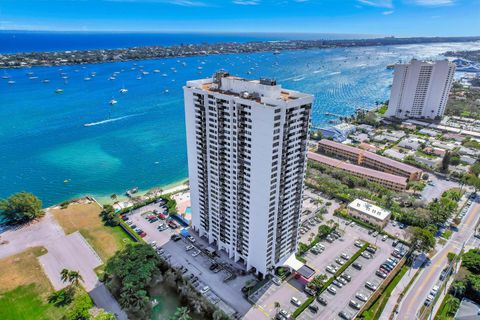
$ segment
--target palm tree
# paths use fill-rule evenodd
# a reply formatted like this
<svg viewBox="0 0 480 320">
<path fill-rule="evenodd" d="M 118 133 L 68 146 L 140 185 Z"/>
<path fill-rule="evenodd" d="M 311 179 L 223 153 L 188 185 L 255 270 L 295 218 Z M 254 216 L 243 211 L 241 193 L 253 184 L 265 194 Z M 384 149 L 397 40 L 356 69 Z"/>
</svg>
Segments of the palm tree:
<svg viewBox="0 0 480 320">
<path fill-rule="evenodd" d="M 69 276 L 69 281 L 73 286 L 77 287 L 80 283 L 81 280 L 83 283 L 83 278 L 78 271 L 70 271 Z"/>
<path fill-rule="evenodd" d="M 64 268 L 60 273 L 62 282 L 67 282 L 69 278 L 69 270 Z"/>
<path fill-rule="evenodd" d="M 68 282 L 75 287 L 76 287 L 79 285 L 80 281 L 83 281 L 83 279 L 79 272 L 70 270 L 64 268 L 60 273 L 61 277 L 61 280 L 64 282 Z"/>
<path fill-rule="evenodd" d="M 114 204 L 116 202 L 117 198 L 118 198 L 116 194 L 115 193 L 110 196 L 110 197 L 113 202 L 114 200 Z"/>
<path fill-rule="evenodd" d="M 172 319 L 177 320 L 191 320 L 191 318 L 189 314 L 190 312 L 189 308 L 185 307 L 178 307 L 176 310 L 175 314 L 173 315 Z"/>
</svg>

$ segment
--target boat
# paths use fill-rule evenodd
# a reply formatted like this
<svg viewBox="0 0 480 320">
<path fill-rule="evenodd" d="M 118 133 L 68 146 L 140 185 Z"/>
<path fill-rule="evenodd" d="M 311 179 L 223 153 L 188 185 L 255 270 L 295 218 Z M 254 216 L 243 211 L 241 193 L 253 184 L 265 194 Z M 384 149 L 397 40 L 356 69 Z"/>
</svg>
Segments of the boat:
<svg viewBox="0 0 480 320">
<path fill-rule="evenodd" d="M 160 70 L 156 69 L 152 71 L 155 73 L 160 73 Z"/>
<path fill-rule="evenodd" d="M 118 91 L 121 93 L 127 93 L 128 91 L 128 89 L 123 88 Z"/>
<path fill-rule="evenodd" d="M 111 76 L 107 79 L 110 80 L 115 80 L 117 79 L 113 76 Z"/>
<path fill-rule="evenodd" d="M 118 103 L 118 101 L 114 99 L 111 99 L 109 102 L 110 105 L 114 105 Z"/>
<path fill-rule="evenodd" d="M 142 80 L 142 78 L 143 77 L 139 76 L 135 79 L 140 80 Z"/>
<path fill-rule="evenodd" d="M 138 187 L 133 187 L 135 188 L 132 188 L 128 190 L 127 190 L 125 194 L 129 197 L 130 197 L 134 194 L 138 192 L 139 188 L 138 190 Z"/>
<path fill-rule="evenodd" d="M 275 55 L 281 54 L 280 53 L 280 51 L 278 50 L 276 50 L 272 53 Z"/>
<path fill-rule="evenodd" d="M 85 81 L 89 81 L 92 79 L 89 77 L 85 77 L 84 79 Z"/>
<path fill-rule="evenodd" d="M 143 76 L 144 75 L 148 75 L 150 73 L 147 71 L 142 71 Z"/>
<path fill-rule="evenodd" d="M 46 79 L 42 80 L 42 83 L 48 83 L 51 81 L 49 79 Z"/>
<path fill-rule="evenodd" d="M 38 79 L 38 77 L 36 76 L 30 76 L 29 79 L 32 80 Z"/>
<path fill-rule="evenodd" d="M 6 83 L 10 84 L 15 84 L 15 81 L 11 80 Z"/>
<path fill-rule="evenodd" d="M 165 88 L 164 93 L 169 93 L 169 91 L 170 90 L 166 89 Z"/>
<path fill-rule="evenodd" d="M 55 93 L 63 93 L 64 91 L 65 90 L 59 88 L 55 90 Z"/>
</svg>

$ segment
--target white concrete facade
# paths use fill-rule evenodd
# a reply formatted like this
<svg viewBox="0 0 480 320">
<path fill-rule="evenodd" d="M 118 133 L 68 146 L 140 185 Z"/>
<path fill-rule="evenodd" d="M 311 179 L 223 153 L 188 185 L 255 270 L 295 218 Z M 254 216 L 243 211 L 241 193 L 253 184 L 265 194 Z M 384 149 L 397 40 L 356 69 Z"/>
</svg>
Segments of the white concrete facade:
<svg viewBox="0 0 480 320">
<path fill-rule="evenodd" d="M 356 199 L 349 204 L 347 208 L 350 215 L 354 217 L 358 218 L 373 225 L 378 226 L 382 228 L 387 224 L 391 215 L 391 212 L 387 210 L 374 205 L 365 201 L 358 199 Z"/>
<path fill-rule="evenodd" d="M 281 265 L 296 249 L 305 171 L 308 131 L 313 96 L 283 89 L 272 80 L 251 81 L 231 76 L 224 72 L 219 72 L 212 78 L 188 81 L 184 89 L 189 174 L 191 192 L 192 224 L 194 229 L 220 249 L 226 251 L 233 260 L 243 262 L 247 269 L 254 267 L 257 273 L 267 274 L 272 272 L 275 266 Z"/>
<path fill-rule="evenodd" d="M 394 77 L 391 92 L 388 108 L 385 116 L 400 118 L 400 119 L 413 118 L 438 119 L 443 116 L 452 84 L 455 71 L 455 64 L 445 60 L 432 62 L 430 61 L 421 61 L 413 59 L 409 64 L 399 64 L 395 65 Z"/>
</svg>

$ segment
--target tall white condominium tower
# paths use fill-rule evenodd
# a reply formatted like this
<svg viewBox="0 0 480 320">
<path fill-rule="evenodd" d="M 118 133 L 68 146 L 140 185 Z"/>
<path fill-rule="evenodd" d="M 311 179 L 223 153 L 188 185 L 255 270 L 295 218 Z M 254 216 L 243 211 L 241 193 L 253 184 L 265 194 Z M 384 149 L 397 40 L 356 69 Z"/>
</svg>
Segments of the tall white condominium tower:
<svg viewBox="0 0 480 320">
<path fill-rule="evenodd" d="M 399 64 L 395 65 L 394 78 L 386 117 L 395 117 L 403 119 L 408 118 L 425 118 L 431 119 L 440 118 L 443 116 L 454 76 L 455 69 L 455 65 L 447 60 L 431 62 L 429 61 L 421 61 L 413 59 L 409 64 Z"/>
<path fill-rule="evenodd" d="M 189 176 L 191 191 L 192 223 L 194 230 L 218 248 L 228 253 L 229 257 L 244 264 L 247 270 L 254 268 L 257 274 L 265 275 L 272 272 L 276 266 L 284 263 L 296 250 L 306 164 L 306 147 L 311 109 L 313 99 L 311 95 L 284 89 L 272 79 L 248 80 L 232 76 L 221 70 L 211 78 L 189 81 L 184 88 Z"/>
</svg>

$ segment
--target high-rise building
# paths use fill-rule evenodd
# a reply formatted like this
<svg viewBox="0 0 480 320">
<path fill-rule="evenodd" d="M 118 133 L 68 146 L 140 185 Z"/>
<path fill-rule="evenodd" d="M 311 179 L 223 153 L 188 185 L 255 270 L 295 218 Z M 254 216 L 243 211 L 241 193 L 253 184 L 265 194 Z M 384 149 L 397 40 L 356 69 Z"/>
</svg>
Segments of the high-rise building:
<svg viewBox="0 0 480 320">
<path fill-rule="evenodd" d="M 272 272 L 276 266 L 283 264 L 296 250 L 306 165 L 307 140 L 311 108 L 313 97 L 307 94 L 284 89 L 272 79 L 248 80 L 232 76 L 220 70 L 211 78 L 189 81 L 184 89 L 189 175 L 191 193 L 192 223 L 193 229 L 219 249 L 228 253 L 229 257 L 244 264 L 247 270 L 254 268 L 257 273 L 264 275 Z"/>
<path fill-rule="evenodd" d="M 395 65 L 394 78 L 386 117 L 396 117 L 401 119 L 412 118 L 438 119 L 443 116 L 452 84 L 456 65 L 446 60 L 440 61 L 421 61 L 413 59 L 409 64 L 399 64 Z"/>
</svg>

